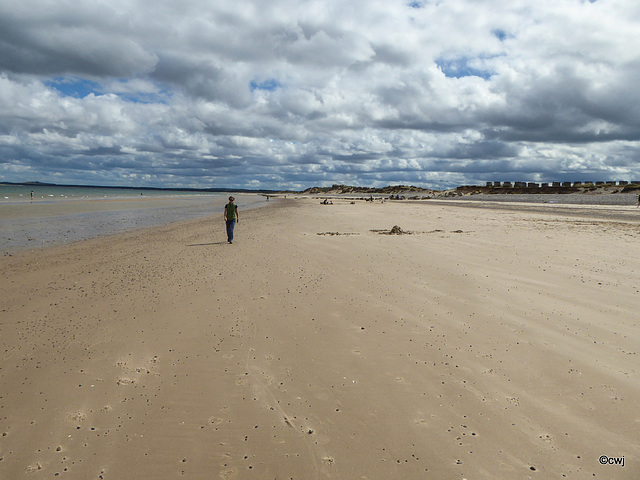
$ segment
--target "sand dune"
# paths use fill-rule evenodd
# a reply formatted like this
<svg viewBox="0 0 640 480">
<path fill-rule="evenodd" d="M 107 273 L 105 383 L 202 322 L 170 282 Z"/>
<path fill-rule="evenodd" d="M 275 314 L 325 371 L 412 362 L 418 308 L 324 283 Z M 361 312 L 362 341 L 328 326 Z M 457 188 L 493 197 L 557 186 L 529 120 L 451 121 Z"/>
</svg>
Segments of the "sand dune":
<svg viewBox="0 0 640 480">
<path fill-rule="evenodd" d="M 639 358 L 640 219 L 601 219 L 584 209 L 572 216 L 565 212 L 500 209 L 433 203 L 335 201 L 324 207 L 314 199 L 282 199 L 241 215 L 233 245 L 227 245 L 221 216 L 64 246 L 2 257 L 0 341 L 0 478 L 134 479 L 184 478 L 229 479 L 418 479 L 636 478 L 640 476 Z M 600 465 L 600 456 L 624 457 L 625 465 Z M 407 235 L 383 235 L 397 224 Z"/>
</svg>

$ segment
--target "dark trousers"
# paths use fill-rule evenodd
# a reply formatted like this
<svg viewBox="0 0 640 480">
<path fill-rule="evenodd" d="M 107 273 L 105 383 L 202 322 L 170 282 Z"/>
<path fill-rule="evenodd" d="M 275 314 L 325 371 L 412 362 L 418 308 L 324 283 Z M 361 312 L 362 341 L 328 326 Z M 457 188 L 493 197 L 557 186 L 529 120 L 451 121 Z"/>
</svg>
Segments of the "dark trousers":
<svg viewBox="0 0 640 480">
<path fill-rule="evenodd" d="M 233 220 L 226 220 L 226 228 L 227 232 L 228 242 L 232 242 L 233 240 L 235 224 L 236 224 L 236 219 L 231 219 Z"/>
</svg>

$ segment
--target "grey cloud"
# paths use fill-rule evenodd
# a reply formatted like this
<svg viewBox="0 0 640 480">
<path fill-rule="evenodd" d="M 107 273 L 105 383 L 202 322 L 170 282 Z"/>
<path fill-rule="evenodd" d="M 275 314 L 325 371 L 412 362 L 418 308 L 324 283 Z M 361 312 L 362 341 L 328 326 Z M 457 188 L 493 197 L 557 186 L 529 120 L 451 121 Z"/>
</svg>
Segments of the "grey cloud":
<svg viewBox="0 0 640 480">
<path fill-rule="evenodd" d="M 483 140 L 469 144 L 461 142 L 452 147 L 432 153 L 433 158 L 458 159 L 490 159 L 517 158 L 523 148 L 516 144 L 512 144 L 490 140 Z"/>
<path fill-rule="evenodd" d="M 75 3 L 67 9 L 61 4 L 62 10 L 46 10 L 44 5 L 31 6 L 23 3 L 20 8 L 8 1 L 4 8 L 0 8 L 0 70 L 15 73 L 44 74 L 60 74 L 67 73 L 98 77 L 103 75 L 118 76 L 127 76 L 146 73 L 152 69 L 157 61 L 155 55 L 145 50 L 138 42 L 119 31 L 107 22 L 101 22 L 104 12 L 87 10 L 83 3 Z M 33 12 L 25 12 L 24 8 L 34 8 Z"/>
<path fill-rule="evenodd" d="M 174 53 L 160 55 L 158 63 L 150 76 L 155 80 L 161 83 L 172 84 L 174 89 L 182 91 L 190 96 L 216 102 L 225 103 L 237 108 L 244 108 L 248 106 L 249 100 L 249 80 L 239 76 L 214 59 L 207 57 L 196 58 L 190 55 L 178 55 Z"/>
</svg>

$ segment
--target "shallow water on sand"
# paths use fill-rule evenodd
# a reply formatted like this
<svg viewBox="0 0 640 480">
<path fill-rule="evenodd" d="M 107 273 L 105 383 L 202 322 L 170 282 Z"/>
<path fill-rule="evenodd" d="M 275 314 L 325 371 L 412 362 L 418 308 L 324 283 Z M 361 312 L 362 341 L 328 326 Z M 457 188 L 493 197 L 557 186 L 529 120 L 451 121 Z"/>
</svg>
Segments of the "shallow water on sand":
<svg viewBox="0 0 640 480">
<path fill-rule="evenodd" d="M 213 193 L 192 195 L 148 195 L 137 197 L 82 198 L 46 197 L 23 201 L 0 202 L 0 252 L 5 253 L 23 249 L 57 245 L 108 235 L 115 234 L 134 229 L 156 226 L 174 222 L 218 215 L 222 224 L 223 207 L 228 200 L 228 194 Z M 266 203 L 266 199 L 259 195 L 236 195 L 236 201 L 240 209 L 254 208 Z"/>
</svg>

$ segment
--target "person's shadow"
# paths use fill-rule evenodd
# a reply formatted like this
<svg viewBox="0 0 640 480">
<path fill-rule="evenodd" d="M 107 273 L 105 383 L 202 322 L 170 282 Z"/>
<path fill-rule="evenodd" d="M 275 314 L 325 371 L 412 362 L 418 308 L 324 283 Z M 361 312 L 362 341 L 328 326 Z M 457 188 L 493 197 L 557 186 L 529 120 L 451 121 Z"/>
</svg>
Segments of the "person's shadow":
<svg viewBox="0 0 640 480">
<path fill-rule="evenodd" d="M 227 243 L 229 242 L 223 241 L 219 242 L 205 243 L 198 244 L 194 244 L 186 245 L 188 247 L 207 246 L 220 245 L 228 244 Z"/>
</svg>

